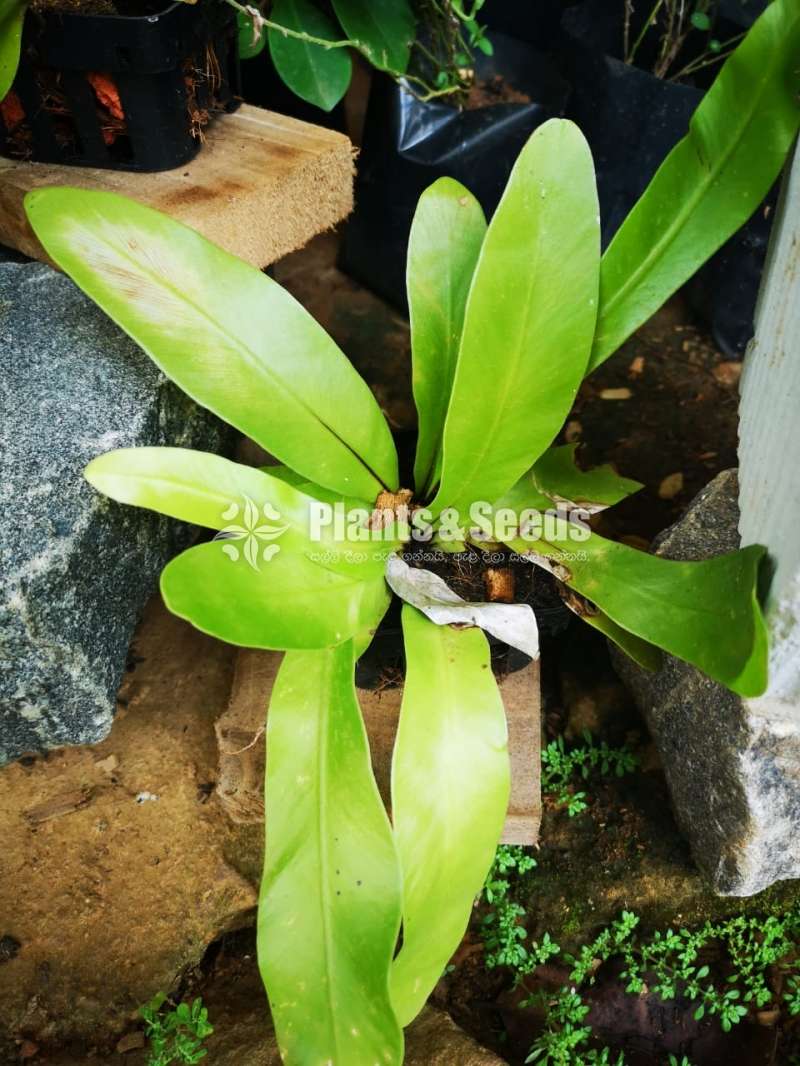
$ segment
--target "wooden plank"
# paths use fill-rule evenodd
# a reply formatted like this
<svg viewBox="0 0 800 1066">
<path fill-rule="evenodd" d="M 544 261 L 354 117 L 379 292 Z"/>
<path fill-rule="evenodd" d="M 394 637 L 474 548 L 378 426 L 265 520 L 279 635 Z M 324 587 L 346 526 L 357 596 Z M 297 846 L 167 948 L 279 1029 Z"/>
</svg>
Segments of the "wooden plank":
<svg viewBox="0 0 800 1066">
<path fill-rule="evenodd" d="M 263 821 L 264 740 L 263 730 L 267 706 L 282 653 L 243 649 L 238 652 L 234 681 L 228 708 L 215 725 L 220 752 L 217 793 L 230 818 L 239 825 Z M 501 841 L 505 843 L 532 845 L 537 842 L 541 816 L 540 793 L 540 706 L 539 663 L 535 662 L 499 681 L 508 723 L 512 782 L 508 814 Z M 357 690 L 369 741 L 376 780 L 385 804 L 389 809 L 391 759 L 403 690 L 400 686 L 379 690 Z"/>
<path fill-rule="evenodd" d="M 797 420 L 800 413 L 800 146 L 784 179 L 756 312 L 755 335 L 745 358 L 741 389 L 739 458 L 740 462 L 740 532 L 743 544 L 760 543 L 767 546 L 774 570 L 766 611 L 771 637 L 769 698 L 800 706 L 800 425 Z"/>
<path fill-rule="evenodd" d="M 345 218 L 353 208 L 353 148 L 345 135 L 244 104 L 235 114 L 219 116 L 206 131 L 207 142 L 193 162 L 172 171 L 148 174 L 0 160 L 0 242 L 36 259 L 48 260 L 24 217 L 22 200 L 28 190 L 47 185 L 66 185 L 121 193 L 171 215 L 255 266 L 263 268 Z"/>
</svg>

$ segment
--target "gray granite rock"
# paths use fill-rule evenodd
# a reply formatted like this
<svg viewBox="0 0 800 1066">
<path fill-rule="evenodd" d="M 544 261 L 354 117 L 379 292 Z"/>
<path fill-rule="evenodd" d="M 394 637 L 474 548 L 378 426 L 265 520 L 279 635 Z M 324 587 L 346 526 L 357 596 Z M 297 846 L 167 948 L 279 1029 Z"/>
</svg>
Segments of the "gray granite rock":
<svg viewBox="0 0 800 1066">
<path fill-rule="evenodd" d="M 661 672 L 651 675 L 615 651 L 616 667 L 636 696 L 661 755 L 676 814 L 690 842 L 695 859 L 720 895 L 752 896 L 777 881 L 800 876 L 800 709 L 765 698 L 746 701 L 683 662 L 668 656 Z M 738 481 L 736 471 L 724 471 L 696 497 L 681 520 L 662 535 L 656 546 L 657 553 L 676 560 L 698 560 L 738 548 Z"/>
<path fill-rule="evenodd" d="M 3 399 L 0 559 L 3 577 L 0 599 L 0 764 L 28 751 L 97 741 L 109 733 L 132 630 L 146 599 L 155 589 L 160 568 L 191 536 L 187 527 L 148 512 L 115 504 L 99 496 L 80 476 L 89 459 L 114 447 L 169 443 L 218 451 L 223 439 L 222 425 L 167 382 L 145 355 L 65 277 L 41 264 L 0 262 L 0 387 Z"/>
</svg>

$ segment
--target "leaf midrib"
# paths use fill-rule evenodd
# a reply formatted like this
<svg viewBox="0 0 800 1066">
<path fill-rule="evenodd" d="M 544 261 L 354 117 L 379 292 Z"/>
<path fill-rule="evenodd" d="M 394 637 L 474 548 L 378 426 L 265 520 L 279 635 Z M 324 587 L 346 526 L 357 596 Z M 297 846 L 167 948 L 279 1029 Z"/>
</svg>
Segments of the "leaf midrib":
<svg viewBox="0 0 800 1066">
<path fill-rule="evenodd" d="M 334 650 L 328 650 L 325 655 L 323 670 L 323 688 L 328 700 L 321 700 L 318 713 L 320 743 L 318 749 L 317 780 L 321 783 L 317 793 L 318 803 L 318 853 L 320 857 L 320 899 L 324 969 L 328 979 L 324 992 L 328 1005 L 328 1016 L 331 1020 L 331 1033 L 335 1054 L 329 1057 L 335 1063 L 340 1063 L 339 1033 L 333 993 L 334 978 L 333 963 L 335 952 L 329 915 L 333 903 L 328 874 L 330 868 L 327 826 L 328 766 L 330 715 L 330 709 L 333 702 L 332 680 L 334 655 L 339 654 Z"/>
<path fill-rule="evenodd" d="M 157 284 L 161 284 L 174 295 L 189 305 L 199 316 L 214 327 L 219 335 L 233 342 L 233 347 L 241 353 L 246 364 L 257 373 L 261 372 L 271 382 L 278 392 L 285 394 L 301 408 L 312 421 L 316 422 L 331 434 L 334 439 L 341 444 L 376 482 L 380 488 L 386 488 L 382 480 L 348 442 L 344 439 L 279 377 L 271 369 L 268 364 L 259 360 L 254 351 L 201 306 L 170 280 L 142 263 L 122 247 L 116 251 L 126 260 Z M 184 391 L 203 406 L 208 406 L 192 395 L 181 385 Z M 161 366 L 161 360 L 151 353 L 151 358 Z M 115 251 L 115 245 L 109 241 L 109 247 Z"/>
<path fill-rule="evenodd" d="M 477 458 L 473 461 L 470 473 L 461 481 L 459 489 L 450 493 L 454 501 L 459 499 L 470 485 L 475 481 L 475 470 L 480 470 L 483 461 L 491 451 L 489 440 L 493 444 L 502 413 L 505 413 L 505 402 L 509 393 L 512 377 L 516 378 L 516 373 L 521 361 L 522 338 L 526 332 L 525 328 L 517 329 L 517 341 L 514 347 L 513 372 L 506 375 L 504 385 L 493 408 L 489 429 L 485 432 L 481 431 L 481 442 Z M 467 324 L 471 309 L 472 295 L 475 290 L 473 288 L 468 298 L 457 359 L 451 396 L 455 396 L 459 373 L 459 365 L 467 331 Z M 535 285 L 531 283 L 528 287 L 525 303 L 524 327 L 527 327 L 531 312 Z M 531 256 L 537 269 L 541 255 L 541 228 L 537 227 L 535 256 Z M 487 242 L 484 243 L 473 278 L 473 284 L 481 268 Z M 441 483 L 445 486 L 444 454 L 445 450 L 443 445 L 443 463 Z M 443 441 L 446 436 L 448 405 L 443 436 Z M 530 277 L 534 277 L 537 270 L 532 268 Z M 437 496 L 442 494 L 441 485 Z"/>
</svg>

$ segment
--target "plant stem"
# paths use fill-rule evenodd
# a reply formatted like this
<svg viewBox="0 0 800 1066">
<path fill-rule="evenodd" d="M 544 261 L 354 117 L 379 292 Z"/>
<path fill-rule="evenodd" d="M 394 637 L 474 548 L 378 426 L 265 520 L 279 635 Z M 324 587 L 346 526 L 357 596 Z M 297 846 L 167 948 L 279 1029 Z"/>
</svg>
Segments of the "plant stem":
<svg viewBox="0 0 800 1066">
<path fill-rule="evenodd" d="M 648 29 L 652 26 L 660 8 L 664 0 L 657 0 L 635 41 L 632 49 L 630 55 L 626 55 L 625 60 L 626 64 L 632 64 L 638 49 Z"/>
<path fill-rule="evenodd" d="M 701 56 L 689 63 L 675 74 L 670 77 L 669 81 L 676 81 L 706 67 L 710 66 L 727 58 L 734 50 L 734 46 L 745 36 L 745 32 L 735 36 L 722 44 L 722 48 L 719 53 L 715 53 L 709 58 L 705 58 Z M 728 51 L 722 51 L 725 47 Z"/>
<path fill-rule="evenodd" d="M 368 48 L 359 41 L 349 39 L 331 40 L 314 36 L 303 31 L 294 30 L 267 18 L 255 7 L 242 4 L 237 0 L 224 0 L 234 9 L 250 18 L 259 34 L 264 28 L 278 32 L 285 36 L 327 49 L 352 47 L 371 62 L 371 54 Z M 459 91 L 460 86 L 450 86 L 437 90 L 419 77 L 385 67 L 382 69 L 415 98 L 423 102 Z M 420 86 L 422 91 L 417 93 L 409 83 Z"/>
</svg>

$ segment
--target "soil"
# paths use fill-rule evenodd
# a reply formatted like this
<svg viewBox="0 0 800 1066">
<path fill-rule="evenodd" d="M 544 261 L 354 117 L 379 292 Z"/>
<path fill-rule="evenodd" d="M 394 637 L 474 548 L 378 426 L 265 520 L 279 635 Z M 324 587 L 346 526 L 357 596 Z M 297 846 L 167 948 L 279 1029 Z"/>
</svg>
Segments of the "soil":
<svg viewBox="0 0 800 1066">
<path fill-rule="evenodd" d="M 474 110 L 499 104 L 531 104 L 531 98 L 528 94 L 516 89 L 499 74 L 491 78 L 473 83 L 466 97 L 464 104 L 465 110 Z"/>
<path fill-rule="evenodd" d="M 615 539 L 633 539 L 634 546 L 643 546 L 680 517 L 690 501 L 719 471 L 737 466 L 738 415 L 737 410 L 741 362 L 726 359 L 694 323 L 686 301 L 679 295 L 673 299 L 582 384 L 562 439 L 580 442 L 579 459 L 586 468 L 610 461 L 622 475 L 643 482 L 643 490 L 599 516 L 598 532 Z"/>
</svg>

